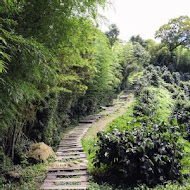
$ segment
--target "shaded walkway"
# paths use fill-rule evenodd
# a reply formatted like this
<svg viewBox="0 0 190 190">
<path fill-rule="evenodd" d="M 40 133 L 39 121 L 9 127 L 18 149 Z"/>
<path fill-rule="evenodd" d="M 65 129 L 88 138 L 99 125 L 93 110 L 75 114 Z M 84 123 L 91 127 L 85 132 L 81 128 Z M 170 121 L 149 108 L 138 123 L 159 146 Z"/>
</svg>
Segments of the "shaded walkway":
<svg viewBox="0 0 190 190">
<path fill-rule="evenodd" d="M 65 136 L 60 142 L 58 149 L 56 153 L 56 162 L 52 164 L 49 168 L 46 178 L 40 189 L 64 189 L 62 190 L 69 189 L 73 189 L 77 190 L 82 189 L 87 189 L 89 184 L 88 181 L 87 170 L 87 166 L 88 162 L 86 156 L 86 154 L 83 149 L 81 142 L 81 140 L 87 132 L 89 128 L 97 122 L 101 118 L 106 115 L 114 113 L 120 108 L 121 108 L 118 116 L 122 115 L 125 111 L 127 107 L 131 104 L 133 100 L 133 95 L 129 101 L 124 107 L 123 105 L 125 104 L 129 94 L 132 91 L 124 91 L 124 95 L 120 96 L 118 101 L 113 105 L 105 108 L 105 110 L 101 112 L 97 115 L 90 115 L 79 121 L 79 125 L 65 135 Z M 110 117 L 100 122 L 97 128 L 97 132 L 98 132 L 116 117 Z"/>
</svg>

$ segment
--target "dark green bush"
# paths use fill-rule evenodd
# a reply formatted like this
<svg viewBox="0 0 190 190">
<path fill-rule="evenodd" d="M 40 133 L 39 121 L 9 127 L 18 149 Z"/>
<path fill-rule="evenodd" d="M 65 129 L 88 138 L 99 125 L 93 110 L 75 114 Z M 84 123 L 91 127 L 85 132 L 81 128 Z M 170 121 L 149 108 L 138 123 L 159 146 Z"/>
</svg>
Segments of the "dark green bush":
<svg viewBox="0 0 190 190">
<path fill-rule="evenodd" d="M 120 131 L 116 128 L 110 133 L 102 132 L 98 134 L 98 144 L 99 148 L 96 152 L 96 157 L 94 161 L 95 166 L 100 167 L 102 164 L 107 166 L 108 171 L 112 172 L 121 180 L 128 184 L 145 183 L 150 186 L 158 184 L 168 180 L 175 180 L 180 179 L 181 174 L 180 171 L 181 168 L 180 161 L 182 157 L 182 147 L 177 143 L 176 143 L 179 137 L 179 133 L 173 131 L 177 131 L 177 127 L 168 126 L 163 122 L 150 122 L 142 124 L 138 128 L 136 127 L 132 132 L 126 131 Z"/>
<path fill-rule="evenodd" d="M 169 92 L 174 93 L 176 91 L 176 87 L 174 85 L 167 83 L 163 84 L 163 85 Z"/>
<path fill-rule="evenodd" d="M 170 83 L 173 84 L 174 82 L 174 81 L 173 77 L 169 71 L 165 71 L 162 76 L 162 77 L 166 83 Z"/>
<path fill-rule="evenodd" d="M 153 72 L 150 79 L 151 83 L 150 81 L 151 85 L 156 86 L 160 85 L 159 84 L 159 78 L 157 73 L 155 72 Z"/>
<path fill-rule="evenodd" d="M 172 75 L 174 79 L 174 81 L 176 84 L 180 84 L 179 83 L 181 79 L 180 78 L 180 73 L 178 72 L 173 72 Z"/>
<path fill-rule="evenodd" d="M 175 109 L 173 113 L 177 119 L 178 123 L 184 128 L 185 135 L 184 133 L 185 139 L 188 139 L 186 140 L 190 141 L 190 105 L 189 103 L 187 104 L 177 104 Z"/>
<path fill-rule="evenodd" d="M 149 65 L 147 68 L 147 71 L 151 72 L 151 71 L 155 70 L 154 66 L 153 65 Z"/>
<path fill-rule="evenodd" d="M 143 89 L 140 96 L 138 97 L 138 101 L 139 103 L 134 106 L 133 114 L 135 117 L 142 116 L 142 117 L 144 116 L 153 117 L 157 108 L 156 103 L 157 103 L 150 91 L 147 89 Z"/>
</svg>

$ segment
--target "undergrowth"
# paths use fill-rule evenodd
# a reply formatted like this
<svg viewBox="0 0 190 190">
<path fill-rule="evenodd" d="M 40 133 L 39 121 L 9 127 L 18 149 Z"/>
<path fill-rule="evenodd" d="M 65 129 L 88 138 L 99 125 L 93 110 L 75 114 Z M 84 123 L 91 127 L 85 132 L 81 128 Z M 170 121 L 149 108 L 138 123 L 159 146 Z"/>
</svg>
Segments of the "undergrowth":
<svg viewBox="0 0 190 190">
<path fill-rule="evenodd" d="M 168 71 L 164 73 L 165 68 L 161 68 L 156 67 L 156 72 L 154 67 L 151 67 L 145 71 L 141 80 L 136 89 L 136 99 L 132 105 L 126 110 L 126 113 L 112 121 L 106 128 L 106 132 L 101 135 L 99 133 L 99 138 L 95 137 L 92 139 L 83 139 L 83 144 L 89 160 L 89 169 L 92 175 L 91 184 L 90 189 L 116 189 L 120 190 L 125 189 L 146 189 L 159 190 L 166 189 L 171 190 L 176 189 L 185 190 L 190 188 L 189 174 L 190 168 L 190 143 L 184 139 L 187 133 L 187 128 L 182 123 L 174 124 L 171 130 L 168 127 L 172 120 L 177 122 L 176 118 L 179 118 L 175 115 L 173 115 L 177 105 L 187 100 L 188 96 L 188 88 L 186 82 L 181 81 L 172 77 Z M 118 176 L 121 177 L 122 173 L 129 172 L 122 166 L 122 172 L 118 173 L 114 166 L 115 163 L 116 168 L 122 165 L 121 158 L 115 157 L 110 157 L 113 151 L 117 154 L 121 154 L 117 150 L 121 142 L 127 140 L 128 138 L 118 134 L 118 132 L 126 131 L 127 134 L 133 133 L 138 127 L 141 131 L 143 125 L 137 124 L 138 117 L 146 117 L 140 119 L 147 124 L 149 117 L 152 119 L 160 118 L 166 125 L 168 136 L 180 130 L 173 142 L 178 146 L 183 147 L 182 155 L 176 161 L 179 165 L 178 171 L 181 177 L 176 180 L 167 179 L 163 179 L 163 175 L 160 176 L 160 184 L 155 184 L 151 187 L 148 180 L 146 183 L 142 180 L 143 176 L 146 178 L 146 168 L 140 179 L 135 185 L 129 185 L 126 180 L 118 182 Z M 147 91 L 151 95 L 150 100 L 146 99 L 142 94 Z M 148 109 L 148 102 L 151 103 L 150 112 L 144 112 L 144 109 Z M 113 141 L 118 136 L 119 141 L 115 145 L 115 149 Z M 117 135 L 114 133 L 113 137 L 109 136 L 114 130 L 118 130 Z M 99 168 L 94 166 L 92 162 L 99 165 Z M 102 138 L 109 140 L 103 143 Z M 112 149 L 106 148 L 107 144 Z M 162 134 L 163 138 L 166 134 L 165 132 Z M 135 175 L 131 175 L 132 179 L 136 176 Z M 131 162 L 127 165 L 133 168 L 133 166 L 130 166 Z M 180 114 L 187 113 L 181 111 Z M 104 151 L 100 154 L 100 149 Z M 186 122 L 188 121 L 188 117 L 186 117 Z M 126 149 L 126 155 L 129 149 Z M 186 84 L 185 88 L 182 84 Z M 151 130 L 149 134 L 153 134 Z M 108 159 L 112 158 L 112 162 Z M 134 149 L 134 145 L 132 141 L 133 146 L 131 145 Z M 167 175 L 165 171 L 163 174 Z M 164 74 L 162 79 L 162 73 Z M 171 136 L 168 140 L 171 140 Z M 96 145 L 98 141 L 98 147 Z M 144 106 L 142 101 L 144 101 Z M 135 152 L 133 152 L 134 156 Z"/>
</svg>

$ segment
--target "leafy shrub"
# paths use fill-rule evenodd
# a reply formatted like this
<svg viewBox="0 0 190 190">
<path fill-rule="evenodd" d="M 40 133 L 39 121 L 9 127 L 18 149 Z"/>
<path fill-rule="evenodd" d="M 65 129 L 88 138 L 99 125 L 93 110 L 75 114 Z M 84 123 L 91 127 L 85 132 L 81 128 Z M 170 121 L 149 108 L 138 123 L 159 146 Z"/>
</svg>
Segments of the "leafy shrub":
<svg viewBox="0 0 190 190">
<path fill-rule="evenodd" d="M 157 108 L 156 105 L 156 101 L 148 89 L 143 89 L 140 96 L 139 95 L 138 101 L 139 103 L 134 106 L 134 109 L 133 114 L 135 117 L 140 116 L 144 116 L 153 117 L 154 113 L 155 112 Z"/>
<path fill-rule="evenodd" d="M 176 68 L 181 71 L 184 72 L 190 71 L 190 52 L 189 48 L 184 48 L 181 46 L 180 46 L 176 49 L 175 54 L 175 58 L 174 63 Z"/>
<path fill-rule="evenodd" d="M 173 87 L 175 86 L 169 83 L 164 83 L 163 85 L 169 92 L 174 93 L 176 89 L 177 88 Z"/>
<path fill-rule="evenodd" d="M 179 92 L 177 95 L 176 100 L 179 101 L 187 101 L 187 97 L 186 96 L 183 92 Z"/>
<path fill-rule="evenodd" d="M 169 71 L 165 71 L 162 76 L 162 78 L 163 78 L 165 82 L 173 84 L 174 82 L 174 81 L 173 77 Z"/>
<path fill-rule="evenodd" d="M 164 64 L 164 66 L 160 67 L 162 75 L 165 71 L 168 71 L 168 66 L 167 68 Z"/>
<path fill-rule="evenodd" d="M 150 79 L 151 83 L 151 85 L 158 86 L 159 84 L 159 78 L 157 73 L 155 72 L 153 72 Z"/>
<path fill-rule="evenodd" d="M 5 174 L 12 169 L 13 165 L 13 164 L 10 158 L 7 156 L 0 150 L 0 190 L 1 188 L 1 183 L 2 185 L 5 181 L 6 182 Z"/>
<path fill-rule="evenodd" d="M 160 76 L 162 72 L 161 70 L 161 67 L 159 66 L 155 66 L 155 69 Z"/>
<path fill-rule="evenodd" d="M 153 65 L 149 65 L 147 68 L 147 72 L 148 71 L 150 72 L 154 70 L 154 66 Z"/>
<path fill-rule="evenodd" d="M 174 79 L 174 82 L 177 84 L 179 84 L 180 80 L 180 73 L 178 72 L 174 72 L 172 75 Z"/>
<path fill-rule="evenodd" d="M 173 113 L 173 115 L 175 115 L 179 124 L 184 126 L 185 128 L 185 140 L 186 138 L 189 142 L 190 140 L 190 104 L 177 104 L 175 109 Z"/>
<path fill-rule="evenodd" d="M 158 73 L 161 71 L 159 70 L 160 71 L 156 70 L 160 67 L 157 67 L 157 68 L 152 65 L 149 65 L 147 68 L 145 74 L 146 72 L 146 76 L 145 76 L 151 85 L 158 86 L 159 84 L 159 78 Z"/>
<path fill-rule="evenodd" d="M 188 98 L 190 95 L 190 84 L 187 82 L 180 82 L 179 85 L 181 89 L 182 91 L 183 89 L 183 91 Z"/>
<path fill-rule="evenodd" d="M 108 170 L 113 172 L 117 175 L 119 179 L 125 180 L 125 182 L 134 184 L 139 183 L 145 183 L 150 186 L 162 183 L 167 180 L 174 180 L 179 179 L 181 175 L 180 172 L 181 167 L 180 162 L 182 155 L 182 147 L 177 143 L 176 143 L 179 137 L 179 133 L 173 131 L 177 131 L 177 127 L 168 126 L 163 122 L 147 122 L 149 123 L 144 123 L 139 127 L 134 129 L 132 132 L 128 131 L 120 131 L 115 128 L 111 133 L 101 132 L 98 135 L 99 140 L 98 143 L 99 148 L 96 152 L 96 157 L 94 161 L 95 166 L 100 167 L 103 163 L 103 165 L 107 166 Z"/>
</svg>

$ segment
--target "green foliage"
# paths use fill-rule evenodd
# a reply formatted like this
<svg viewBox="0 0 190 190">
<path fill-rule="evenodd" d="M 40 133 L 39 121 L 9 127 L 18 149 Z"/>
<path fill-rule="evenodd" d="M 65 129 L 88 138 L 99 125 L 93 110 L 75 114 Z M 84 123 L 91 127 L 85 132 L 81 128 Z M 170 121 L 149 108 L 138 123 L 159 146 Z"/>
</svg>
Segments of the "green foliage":
<svg viewBox="0 0 190 190">
<path fill-rule="evenodd" d="M 135 35 L 131 37 L 130 40 L 133 44 L 139 43 L 142 47 L 146 48 L 147 44 L 148 43 L 144 40 L 142 38 L 140 35 Z"/>
<path fill-rule="evenodd" d="M 109 44 L 108 40 L 105 35 L 104 35 L 99 32 L 95 41 L 94 54 L 94 63 L 96 70 L 94 74 L 95 76 L 88 86 L 88 88 L 86 92 L 87 96 L 83 96 L 79 101 L 79 105 L 77 107 L 76 112 L 85 114 L 86 111 L 86 113 L 90 113 L 96 111 L 100 106 L 101 105 L 109 104 L 113 97 L 114 97 L 114 93 L 116 92 L 119 85 L 120 85 L 121 75 L 120 73 L 121 67 L 118 63 L 114 61 L 114 56 Z"/>
<path fill-rule="evenodd" d="M 109 31 L 105 33 L 107 37 L 109 40 L 111 46 L 115 45 L 114 44 L 118 39 L 119 31 L 116 25 L 114 24 L 113 24 L 109 27 Z"/>
<path fill-rule="evenodd" d="M 148 49 L 150 53 L 151 57 L 151 63 L 155 64 L 156 65 L 166 65 L 171 67 L 173 71 L 177 71 L 188 72 L 189 70 L 189 45 L 190 41 L 189 37 L 190 19 L 188 16 L 180 16 L 180 17 L 172 19 L 166 24 L 160 27 L 160 29 L 156 32 L 155 37 L 161 39 L 161 43 L 157 44 L 155 42 L 149 41 L 148 45 Z"/>
<path fill-rule="evenodd" d="M 162 75 L 162 77 L 166 83 L 168 83 L 173 84 L 174 82 L 173 76 L 171 75 L 170 71 L 165 71 Z"/>
<path fill-rule="evenodd" d="M 177 69 L 183 72 L 190 72 L 190 49 L 188 48 L 183 48 L 183 46 L 178 46 L 180 47 L 176 48 L 175 53 L 175 58 L 174 63 Z"/>
<path fill-rule="evenodd" d="M 168 47 L 161 43 L 162 44 L 156 44 L 155 42 L 150 44 L 149 43 L 148 48 L 149 52 L 151 56 L 151 60 L 150 62 L 155 65 L 161 65 L 161 66 L 165 65 L 169 65 L 171 62 L 171 57 L 170 52 L 168 48 Z"/>
<path fill-rule="evenodd" d="M 104 164 L 117 174 L 120 179 L 123 178 L 129 183 L 133 184 L 139 182 L 145 183 L 151 186 L 169 180 L 177 179 L 181 176 L 180 171 L 181 167 L 180 165 L 180 161 L 182 157 L 182 148 L 179 143 L 176 143 L 179 137 L 178 127 L 174 126 L 168 126 L 163 122 L 153 122 L 147 120 L 143 124 L 141 120 L 140 127 L 136 128 L 131 132 L 127 131 L 120 131 L 116 128 L 110 133 L 101 132 L 98 136 L 99 138 L 98 144 L 99 148 L 96 153 L 95 165 L 99 167 Z M 135 126 L 139 124 L 134 123 Z"/>
<path fill-rule="evenodd" d="M 108 182 L 101 182 L 101 178 L 99 183 L 99 180 L 98 182 L 92 179 L 92 182 L 90 179 L 90 185 L 89 189 L 92 190 L 186 190 L 190 188 L 189 180 L 184 181 L 184 183 L 183 184 L 175 182 L 174 183 L 170 181 L 167 183 L 163 185 L 157 185 L 156 187 L 150 188 L 146 185 L 145 184 L 137 185 L 133 187 L 130 187 L 123 184 L 111 184 Z"/>
<path fill-rule="evenodd" d="M 121 85 L 123 89 L 127 86 L 126 82 L 130 74 L 133 72 L 141 71 L 143 69 L 142 66 L 146 64 L 149 64 L 150 58 L 150 57 L 147 51 L 138 43 L 133 45 L 130 41 L 129 43 L 128 43 L 124 46 L 120 57 L 121 57 L 120 62 L 122 69 L 123 80 Z"/>
<path fill-rule="evenodd" d="M 0 156 L 0 186 L 1 188 L 1 184 L 5 183 L 6 181 L 5 174 L 12 169 L 12 166 L 13 164 L 10 158 L 6 155 L 5 155 L 3 151 L 1 149 Z"/>
<path fill-rule="evenodd" d="M 180 17 L 172 19 L 166 24 L 162 25 L 158 31 L 156 31 L 155 37 L 161 39 L 162 42 L 168 47 L 170 52 L 171 52 L 179 46 L 182 45 L 187 46 L 185 45 L 189 45 L 190 41 L 189 37 L 190 19 L 188 16 L 180 16 Z"/>
<path fill-rule="evenodd" d="M 150 118 L 152 118 L 155 114 L 156 109 L 157 111 L 157 106 L 156 106 L 158 103 L 155 99 L 150 90 L 145 88 L 143 88 L 143 91 L 142 89 L 141 94 L 138 99 L 139 104 L 137 104 L 135 105 L 133 110 L 133 114 L 135 117 L 142 116 L 146 116 Z"/>
<path fill-rule="evenodd" d="M 188 161 L 189 155 L 188 142 L 183 139 L 184 138 L 188 139 L 188 119 L 188 111 L 179 111 L 179 116 L 177 116 L 179 124 L 174 119 L 169 123 L 168 119 L 172 114 L 175 104 L 180 97 L 180 102 L 185 103 L 188 97 L 184 94 L 185 91 L 188 96 L 188 82 L 182 82 L 181 80 L 183 75 L 176 72 L 170 73 L 166 67 L 155 67 L 150 65 L 146 69 L 139 82 L 137 82 L 137 100 L 131 110 L 126 115 L 117 119 L 109 125 L 109 129 L 105 132 L 99 134 L 94 162 L 95 166 L 100 168 L 109 179 L 117 179 L 116 181 L 120 184 L 124 183 L 128 185 L 135 184 L 144 183 L 149 186 L 153 186 L 160 183 L 166 183 L 167 180 L 181 180 L 183 175 L 187 178 L 188 174 L 189 163 Z M 172 83 L 166 83 L 163 79 L 167 73 L 172 81 Z M 178 97 L 172 98 L 177 91 L 181 91 Z M 168 183 L 167 188 L 178 187 L 178 185 L 169 185 Z M 155 189 L 160 188 L 164 187 L 158 185 Z M 144 188 L 149 189 L 146 185 L 142 185 Z M 184 117 L 185 122 L 180 122 Z M 151 76 L 157 75 L 156 79 Z M 165 121 L 161 122 L 160 118 Z M 179 107 L 175 110 L 180 110 Z M 132 120 L 132 115 L 135 119 Z M 185 185 L 180 187 L 187 187 Z"/>
<path fill-rule="evenodd" d="M 185 126 L 185 137 L 190 143 L 190 105 L 188 104 L 177 104 L 174 110 L 173 114 L 176 118 L 177 116 L 177 119 L 180 125 Z"/>
<path fill-rule="evenodd" d="M 4 0 L 0 2 L 0 90 L 0 151 L 2 183 L 6 182 L 5 173 L 12 168 L 15 163 L 25 168 L 28 164 L 26 153 L 30 144 L 34 141 L 43 141 L 49 145 L 55 146 L 60 139 L 60 132 L 65 130 L 72 122 L 76 122 L 81 116 L 94 112 L 103 104 L 109 104 L 113 98 L 115 93 L 129 86 L 127 82 L 137 77 L 141 77 L 136 94 L 142 94 L 124 118 L 132 122 L 128 125 L 128 129 L 132 135 L 136 126 L 139 130 L 140 123 L 132 120 L 132 116 L 141 116 L 152 117 L 163 109 L 164 119 L 168 117 L 170 111 L 169 107 L 173 100 L 165 101 L 173 93 L 172 97 L 178 100 L 182 104 L 189 100 L 189 92 L 190 86 L 187 82 L 190 78 L 189 74 L 170 73 L 168 69 L 149 66 L 145 72 L 143 66 L 149 65 L 150 57 L 152 63 L 168 64 L 171 60 L 169 53 L 171 49 L 164 44 L 157 44 L 151 41 L 143 41 L 139 36 L 133 37 L 132 41 L 123 46 L 117 39 L 119 32 L 116 26 L 112 25 L 106 36 L 97 29 L 94 24 L 97 16 L 98 7 L 104 7 L 108 0 L 101 0 L 81 1 L 77 0 L 63 1 L 51 0 L 36 1 L 30 0 L 26 1 Z M 174 52 L 176 57 L 172 60 L 178 69 L 184 71 L 189 70 L 189 50 L 177 45 Z M 35 172 L 41 174 L 45 171 L 43 167 L 34 166 L 30 174 L 29 167 L 24 171 L 21 180 L 22 188 L 33 188 Z M 189 18 L 181 17 L 182 30 L 184 35 L 188 32 L 184 26 L 188 26 Z M 126 121 L 115 121 L 114 125 L 126 130 Z M 183 107 L 180 118 L 186 118 L 188 111 Z M 188 121 L 181 119 L 179 125 L 186 125 Z M 17 187 L 6 184 L 3 188 L 9 189 Z M 189 39 L 185 38 L 180 45 L 186 45 Z M 150 97 L 152 91 L 155 95 L 158 88 L 158 96 Z M 146 133 L 149 129 L 145 127 L 145 133 L 143 138 L 147 138 Z M 160 87 L 163 83 L 168 90 Z M 141 123 L 145 122 L 147 118 L 142 118 Z M 156 103 L 159 108 L 156 113 Z M 136 76 L 136 71 L 141 74 Z M 29 187 L 24 183 L 30 183 Z M 181 90 L 178 94 L 176 89 Z M 162 101 L 164 107 L 160 106 Z M 166 140 L 165 135 L 162 140 Z"/>
<path fill-rule="evenodd" d="M 38 164 L 31 166 L 27 166 L 26 168 L 22 168 L 17 165 L 16 167 L 15 165 L 14 171 L 20 173 L 21 175 L 20 179 L 15 182 L 12 178 L 12 181 L 11 179 L 7 180 L 7 183 L 0 183 L 0 188 L 3 190 L 12 190 L 29 189 L 37 190 L 40 188 L 41 184 L 45 177 L 45 173 L 47 173 L 47 166 L 53 161 L 50 159 L 45 163 Z"/>
<path fill-rule="evenodd" d="M 128 130 L 130 131 L 134 128 L 130 125 L 127 125 L 128 122 L 132 122 L 133 120 L 133 110 L 135 106 L 137 103 L 137 101 L 134 102 L 130 105 L 125 113 L 121 116 L 115 119 L 110 123 L 107 125 L 106 130 L 107 132 L 111 132 L 113 128 L 116 128 L 122 131 L 123 130 Z"/>
<path fill-rule="evenodd" d="M 71 121 L 89 112 L 98 108 L 98 106 L 93 110 L 89 105 L 89 110 L 75 114 L 82 98 L 89 104 L 89 96 L 85 94 L 88 88 L 90 92 L 90 101 L 96 100 L 96 104 L 101 104 L 111 98 L 116 90 L 120 82 L 121 74 L 119 69 L 120 65 L 114 61 L 114 57 L 111 49 L 108 44 L 108 40 L 94 25 L 97 14 L 98 7 L 105 6 L 107 0 L 78 1 L 80 0 L 62 1 L 53 0 L 35 1 L 10 1 L 0 1 L 0 86 L 1 90 L 0 95 L 0 146 L 4 155 L 3 159 L 10 157 L 15 164 L 27 165 L 27 158 L 26 154 L 29 146 L 33 141 L 43 141 L 49 145 L 55 146 L 60 139 L 60 132 L 69 125 Z M 103 94 L 108 94 L 105 98 Z"/>
</svg>

